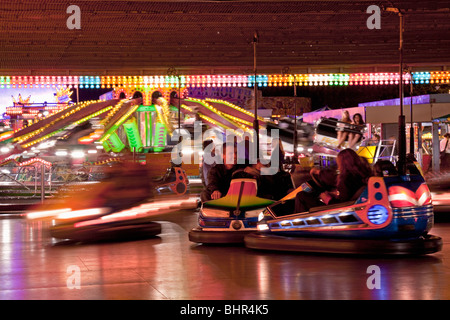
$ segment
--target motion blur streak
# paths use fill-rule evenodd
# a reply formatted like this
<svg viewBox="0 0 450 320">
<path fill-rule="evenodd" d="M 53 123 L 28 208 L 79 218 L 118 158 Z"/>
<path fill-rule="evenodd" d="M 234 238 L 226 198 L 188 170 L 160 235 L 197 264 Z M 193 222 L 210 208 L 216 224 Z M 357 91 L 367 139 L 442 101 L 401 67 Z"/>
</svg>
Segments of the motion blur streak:
<svg viewBox="0 0 450 320">
<path fill-rule="evenodd" d="M 46 210 L 40 211 L 30 212 L 26 215 L 27 219 L 33 220 L 42 219 L 52 219 L 57 216 L 63 213 L 72 211 L 71 210 L 71 208 L 62 208 L 64 209 Z"/>
</svg>

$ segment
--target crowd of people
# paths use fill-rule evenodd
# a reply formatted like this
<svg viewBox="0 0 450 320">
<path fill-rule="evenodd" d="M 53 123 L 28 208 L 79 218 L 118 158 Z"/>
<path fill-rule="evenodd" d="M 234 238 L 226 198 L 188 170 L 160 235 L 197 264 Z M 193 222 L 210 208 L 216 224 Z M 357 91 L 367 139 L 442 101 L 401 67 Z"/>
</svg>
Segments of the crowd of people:
<svg viewBox="0 0 450 320">
<path fill-rule="evenodd" d="M 274 148 L 278 148 L 279 159 L 272 159 L 269 165 L 263 165 L 259 160 L 255 163 L 249 163 L 247 148 L 244 161 L 238 161 L 237 145 L 224 143 L 220 148 L 213 148 L 213 153 L 220 152 L 222 158 L 220 162 L 213 164 L 203 163 L 201 172 L 204 189 L 201 195 L 201 202 L 222 198 L 227 194 L 232 179 L 245 178 L 255 179 L 257 182 L 257 196 L 264 198 L 278 200 L 287 194 L 293 187 L 292 180 L 290 174 L 282 169 L 282 165 L 284 157 L 284 152 L 281 143 L 277 144 Z M 268 175 L 261 174 L 262 168 L 275 164 L 275 160 L 277 164 L 275 173 Z M 208 141 L 203 146 L 207 146 L 212 142 Z"/>
</svg>

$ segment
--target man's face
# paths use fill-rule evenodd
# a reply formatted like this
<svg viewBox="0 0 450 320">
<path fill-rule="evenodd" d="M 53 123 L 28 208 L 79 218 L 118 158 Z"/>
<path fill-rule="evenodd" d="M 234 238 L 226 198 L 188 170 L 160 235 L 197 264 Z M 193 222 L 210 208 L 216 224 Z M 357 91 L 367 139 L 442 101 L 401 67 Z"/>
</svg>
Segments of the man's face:
<svg viewBox="0 0 450 320">
<path fill-rule="evenodd" d="M 232 165 L 236 164 L 237 160 L 237 150 L 233 146 L 229 146 L 224 150 L 223 155 L 224 159 L 223 157 L 224 164 Z"/>
</svg>

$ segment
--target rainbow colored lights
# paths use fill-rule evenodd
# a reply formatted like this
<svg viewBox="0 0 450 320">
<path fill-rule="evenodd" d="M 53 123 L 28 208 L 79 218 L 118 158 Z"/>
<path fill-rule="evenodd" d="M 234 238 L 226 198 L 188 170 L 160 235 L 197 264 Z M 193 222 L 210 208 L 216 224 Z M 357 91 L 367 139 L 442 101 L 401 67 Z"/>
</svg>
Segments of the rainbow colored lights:
<svg viewBox="0 0 450 320">
<path fill-rule="evenodd" d="M 92 89 L 99 88 L 131 87 L 154 88 L 195 87 L 253 87 L 255 80 L 255 75 L 184 75 L 179 77 L 175 76 L 0 76 L 0 89 L 11 88 L 56 88 L 60 86 L 66 86 L 70 88 L 88 88 Z M 361 85 L 391 85 L 398 84 L 399 78 L 399 73 L 355 73 L 351 74 L 337 73 L 335 74 L 295 74 L 283 75 L 279 74 L 265 75 L 256 75 L 256 83 L 261 87 L 293 86 L 295 84 L 301 86 L 332 86 Z M 450 83 L 450 71 L 433 71 L 431 72 L 412 72 L 412 80 L 414 84 Z M 408 84 L 411 80 L 410 73 L 404 73 L 404 82 Z"/>
</svg>

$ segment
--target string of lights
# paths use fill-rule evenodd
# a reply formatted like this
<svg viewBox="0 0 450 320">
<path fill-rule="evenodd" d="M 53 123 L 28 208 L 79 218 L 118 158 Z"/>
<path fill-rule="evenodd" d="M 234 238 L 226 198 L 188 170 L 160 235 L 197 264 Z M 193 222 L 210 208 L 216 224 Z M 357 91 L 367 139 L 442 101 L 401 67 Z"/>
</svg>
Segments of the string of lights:
<svg viewBox="0 0 450 320">
<path fill-rule="evenodd" d="M 15 88 L 55 88 L 59 86 L 65 86 L 69 88 L 92 89 L 124 87 L 131 87 L 154 88 L 162 87 L 169 88 L 180 86 L 185 87 L 253 87 L 255 80 L 255 75 L 187 75 L 178 77 L 174 76 L 0 76 L 0 89 Z M 394 85 L 399 83 L 399 73 L 329 73 L 327 74 L 288 74 L 256 75 L 256 82 L 259 87 L 278 86 L 291 86 L 295 84 L 301 86 L 327 86 L 366 85 Z M 450 71 L 432 71 L 430 72 L 420 72 L 404 73 L 403 78 L 404 82 L 408 83 L 412 80 L 414 84 L 443 84 L 450 83 Z"/>
</svg>

